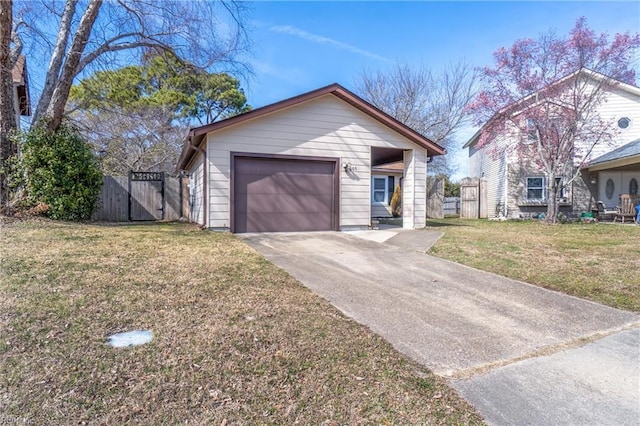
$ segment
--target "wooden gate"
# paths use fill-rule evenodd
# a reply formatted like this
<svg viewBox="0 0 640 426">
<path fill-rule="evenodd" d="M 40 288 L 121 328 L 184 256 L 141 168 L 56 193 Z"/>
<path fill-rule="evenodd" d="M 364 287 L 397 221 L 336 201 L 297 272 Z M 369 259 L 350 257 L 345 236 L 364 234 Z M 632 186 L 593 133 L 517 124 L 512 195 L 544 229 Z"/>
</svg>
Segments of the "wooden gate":
<svg viewBox="0 0 640 426">
<path fill-rule="evenodd" d="M 165 208 L 164 189 L 164 173 L 160 172 L 129 172 L 129 220 L 134 221 L 146 221 L 163 220 Z"/>
<path fill-rule="evenodd" d="M 461 202 L 460 217 L 463 218 L 474 219 L 481 218 L 487 218 L 486 199 L 486 180 L 477 178 L 465 178 L 461 180 L 460 189 Z"/>
</svg>

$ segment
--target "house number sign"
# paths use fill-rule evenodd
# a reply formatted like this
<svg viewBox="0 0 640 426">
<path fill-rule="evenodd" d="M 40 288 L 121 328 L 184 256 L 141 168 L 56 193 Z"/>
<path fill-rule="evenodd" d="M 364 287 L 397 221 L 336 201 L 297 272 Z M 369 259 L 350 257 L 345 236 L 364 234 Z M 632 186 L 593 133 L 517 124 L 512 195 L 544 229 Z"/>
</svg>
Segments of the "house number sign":
<svg viewBox="0 0 640 426">
<path fill-rule="evenodd" d="M 131 181 L 163 181 L 164 177 L 162 172 L 131 172 Z"/>
</svg>

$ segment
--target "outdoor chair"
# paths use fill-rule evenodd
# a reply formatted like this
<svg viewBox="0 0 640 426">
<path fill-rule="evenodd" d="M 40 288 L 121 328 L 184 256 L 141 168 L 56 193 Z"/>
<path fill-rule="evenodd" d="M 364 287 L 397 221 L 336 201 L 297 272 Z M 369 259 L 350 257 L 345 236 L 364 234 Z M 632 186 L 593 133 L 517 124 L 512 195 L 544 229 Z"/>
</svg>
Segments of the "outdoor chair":
<svg viewBox="0 0 640 426">
<path fill-rule="evenodd" d="M 618 208 L 611 209 L 611 208 L 606 207 L 604 203 L 602 201 L 598 201 L 597 204 L 598 213 L 597 211 L 598 220 L 611 219 L 615 219 L 616 216 L 619 212 Z"/>
<path fill-rule="evenodd" d="M 619 211 L 615 214 L 614 221 L 615 223 L 619 218 L 623 224 L 625 223 L 625 219 L 629 218 L 631 221 L 636 222 L 637 216 L 637 212 L 635 208 L 635 204 L 638 200 L 638 196 L 632 196 L 628 194 L 624 194 L 620 196 L 621 203 Z"/>
</svg>

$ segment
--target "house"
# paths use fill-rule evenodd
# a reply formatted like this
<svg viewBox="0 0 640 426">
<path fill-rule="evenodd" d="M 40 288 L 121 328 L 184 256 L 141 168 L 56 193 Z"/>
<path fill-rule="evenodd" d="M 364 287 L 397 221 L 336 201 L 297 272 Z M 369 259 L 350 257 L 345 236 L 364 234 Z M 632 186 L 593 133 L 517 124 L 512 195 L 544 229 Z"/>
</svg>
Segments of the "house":
<svg viewBox="0 0 640 426">
<path fill-rule="evenodd" d="M 20 126 L 20 116 L 30 116 L 31 114 L 30 98 L 28 82 L 26 59 L 22 54 L 18 59 L 12 70 L 13 91 L 14 107 L 16 118 L 16 123 L 19 128 Z"/>
<path fill-rule="evenodd" d="M 371 226 L 371 216 L 390 215 L 389 204 L 394 185 L 402 180 L 403 224 L 405 228 L 424 228 L 426 217 L 426 176 L 428 157 L 445 154 L 444 149 L 370 104 L 338 84 L 328 86 L 233 117 L 191 130 L 178 163 L 178 169 L 190 176 L 190 219 L 208 228 L 238 233 L 251 232 L 312 231 L 365 229 Z M 392 164 L 389 169 L 380 166 Z"/>
<path fill-rule="evenodd" d="M 640 159 L 637 141 L 640 137 L 640 88 L 620 82 L 604 93 L 605 101 L 599 105 L 597 111 L 601 118 L 614 123 L 616 135 L 613 143 L 603 143 L 596 145 L 584 164 L 574 164 L 574 171 L 581 167 L 578 178 L 569 184 L 564 184 L 563 177 L 556 177 L 557 183 L 563 186 L 559 199 L 560 212 L 570 216 L 574 216 L 597 209 L 597 201 L 603 201 L 608 208 L 618 205 L 620 195 L 625 193 L 636 194 L 640 178 Z M 546 213 L 548 200 L 546 177 L 534 160 L 536 155 L 531 140 L 531 135 L 516 129 L 506 130 L 492 139 L 482 147 L 478 146 L 482 127 L 464 146 L 468 151 L 470 177 L 485 178 L 487 191 L 482 198 L 486 203 L 487 217 L 527 218 Z M 518 143 L 531 144 L 529 149 L 511 149 Z M 587 76 L 598 78 L 598 74 L 591 72 Z"/>
</svg>

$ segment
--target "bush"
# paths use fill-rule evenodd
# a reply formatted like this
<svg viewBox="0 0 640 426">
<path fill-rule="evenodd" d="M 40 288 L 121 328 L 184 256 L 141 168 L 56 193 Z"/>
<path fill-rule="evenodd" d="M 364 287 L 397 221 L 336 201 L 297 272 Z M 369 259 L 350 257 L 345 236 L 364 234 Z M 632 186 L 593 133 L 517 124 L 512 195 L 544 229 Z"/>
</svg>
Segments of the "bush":
<svg viewBox="0 0 640 426">
<path fill-rule="evenodd" d="M 26 186 L 29 202 L 33 205 L 44 204 L 48 206 L 47 215 L 53 219 L 74 220 L 84 220 L 90 218 L 97 206 L 97 199 L 103 180 L 96 159 L 88 145 L 74 128 L 64 124 L 55 132 L 51 132 L 43 126 L 36 126 L 22 135 L 22 161 L 26 178 Z"/>
<path fill-rule="evenodd" d="M 402 217 L 402 192 L 400 186 L 396 185 L 390 202 L 391 212 L 393 217 Z"/>
</svg>

